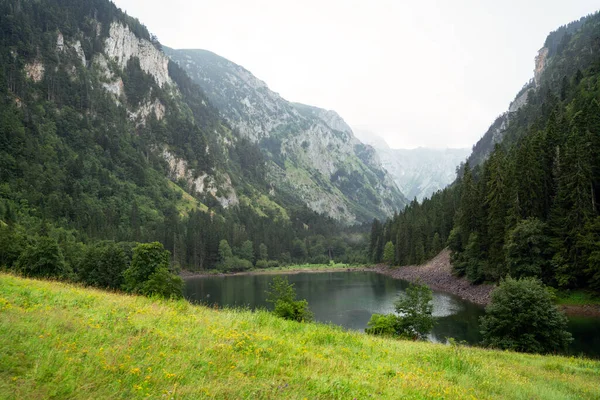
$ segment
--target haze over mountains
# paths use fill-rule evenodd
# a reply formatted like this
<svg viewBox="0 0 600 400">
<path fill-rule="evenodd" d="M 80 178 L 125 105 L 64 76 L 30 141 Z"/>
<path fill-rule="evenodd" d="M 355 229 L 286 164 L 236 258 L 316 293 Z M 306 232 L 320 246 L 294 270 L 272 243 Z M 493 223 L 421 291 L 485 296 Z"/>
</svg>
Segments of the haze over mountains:
<svg viewBox="0 0 600 400">
<path fill-rule="evenodd" d="M 406 205 L 406 199 L 397 188 L 392 178 L 383 168 L 373 148 L 365 145 L 354 137 L 352 130 L 336 112 L 287 101 L 269 89 L 267 85 L 241 66 L 206 50 L 176 50 L 165 47 L 165 52 L 184 69 L 201 88 L 227 121 L 245 138 L 258 145 L 267 157 L 267 174 L 274 188 L 292 193 L 306 202 L 311 209 L 350 223 L 367 218 L 390 214 Z"/>
<path fill-rule="evenodd" d="M 416 199 L 421 201 L 439 190 L 443 189 L 456 179 L 456 169 L 469 155 L 471 150 L 466 148 L 452 149 L 419 148 L 411 149 L 392 149 L 383 138 L 372 132 L 362 129 L 354 129 L 356 136 L 364 143 L 374 147 L 386 170 L 390 173 L 401 192 L 410 200 Z"/>
</svg>

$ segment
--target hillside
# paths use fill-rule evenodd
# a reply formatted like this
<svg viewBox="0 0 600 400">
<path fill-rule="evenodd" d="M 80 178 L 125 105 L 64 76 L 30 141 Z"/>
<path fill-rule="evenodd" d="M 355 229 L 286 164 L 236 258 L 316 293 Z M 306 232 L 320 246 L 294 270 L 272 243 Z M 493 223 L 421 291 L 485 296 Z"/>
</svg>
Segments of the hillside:
<svg viewBox="0 0 600 400">
<path fill-rule="evenodd" d="M 549 35 L 537 56 L 534 79 L 517 94 L 510 111 L 499 118 L 476 146 L 455 183 L 422 204 L 413 203 L 401 214 L 384 224 L 373 224 L 370 251 L 375 262 L 381 259 L 384 244 L 392 240 L 396 250 L 394 263 L 401 265 L 417 264 L 434 255 L 445 245 L 450 246 L 455 274 L 467 277 L 472 283 L 497 282 L 508 274 L 513 277 L 537 277 L 547 285 L 565 290 L 577 289 L 600 293 L 599 235 L 600 226 L 600 13 L 596 13 L 557 29 Z"/>
<path fill-rule="evenodd" d="M 584 17 L 560 27 L 549 35 L 535 57 L 534 62 L 533 78 L 523 86 L 505 112 L 501 113 L 482 137 L 473 147 L 469 160 L 471 167 L 480 165 L 487 159 L 494 149 L 495 145 L 501 143 L 508 146 L 513 145 L 522 137 L 527 134 L 529 128 L 538 124 L 536 117 L 543 112 L 540 108 L 546 101 L 545 96 L 550 92 L 564 101 L 568 95 L 567 91 L 569 84 L 568 80 L 575 75 L 578 69 L 582 70 L 597 62 L 598 40 L 596 32 L 592 26 L 597 18 L 597 14 Z M 546 117 L 549 110 L 545 110 Z"/>
<path fill-rule="evenodd" d="M 405 398 L 497 398 L 590 399 L 599 397 L 600 362 L 585 359 L 529 355 L 472 348 L 378 338 L 319 324 L 302 324 L 279 319 L 264 311 L 255 312 L 227 310 L 220 311 L 192 305 L 184 301 L 172 302 L 114 294 L 53 282 L 33 281 L 0 273 L 0 394 L 1 398 L 195 398 Z"/>
<path fill-rule="evenodd" d="M 349 222 L 366 222 L 375 217 L 388 216 L 404 207 L 406 200 L 382 166 L 374 150 L 356 139 L 351 129 L 336 112 L 287 101 L 269 89 L 267 85 L 242 67 L 209 51 L 201 50 L 177 50 L 165 48 L 166 53 L 183 68 L 202 89 L 228 122 L 244 137 L 259 145 L 267 157 L 267 175 L 273 190 L 298 195 L 312 210 Z"/>
<path fill-rule="evenodd" d="M 124 13 L 108 0 L 25 0 L 17 2 L 0 0 L 0 229 L 0 265 L 11 266 L 25 249 L 35 246 L 41 236 L 57 242 L 68 265 L 76 273 L 85 246 L 104 240 L 119 242 L 160 242 L 171 252 L 173 268 L 205 269 L 217 266 L 219 241 L 226 239 L 237 254 L 245 242 L 252 242 L 251 260 L 258 259 L 260 244 L 266 245 L 268 259 L 304 261 L 332 256 L 331 246 L 338 249 L 334 257 L 344 257 L 347 247 L 332 244 L 345 225 L 390 215 L 402 205 L 396 186 L 382 183 L 385 176 L 376 166 L 368 166 L 356 157 L 348 159 L 347 173 L 353 176 L 362 170 L 360 180 L 346 179 L 339 170 L 338 181 L 354 196 L 352 202 L 328 181 L 330 176 L 316 175 L 291 160 L 308 154 L 287 148 L 289 171 L 304 185 L 283 191 L 292 180 L 284 176 L 274 185 L 274 165 L 258 145 L 232 127 L 188 74 L 166 56 L 160 43 L 141 22 Z M 318 206 L 329 196 L 339 200 L 335 208 Z M 346 154 L 331 147 L 330 152 L 342 161 Z M 381 202 L 376 194 L 389 192 L 392 196 Z M 316 197 L 312 203 L 300 195 L 304 191 Z M 346 146 L 356 146 L 348 136 Z M 327 196 L 318 188 L 328 187 Z"/>
</svg>

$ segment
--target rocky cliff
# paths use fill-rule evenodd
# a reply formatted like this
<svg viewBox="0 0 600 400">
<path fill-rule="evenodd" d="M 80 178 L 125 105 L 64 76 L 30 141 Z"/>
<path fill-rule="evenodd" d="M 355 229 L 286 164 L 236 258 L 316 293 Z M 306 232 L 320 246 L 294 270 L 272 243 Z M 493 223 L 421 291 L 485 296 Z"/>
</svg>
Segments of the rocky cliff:
<svg viewBox="0 0 600 400">
<path fill-rule="evenodd" d="M 166 53 L 183 68 L 202 88 L 210 100 L 233 127 L 244 137 L 260 145 L 268 160 L 268 174 L 274 191 L 300 197 L 311 209 L 350 223 L 365 221 L 375 217 L 386 217 L 401 209 L 407 201 L 396 186 L 391 177 L 383 168 L 374 150 L 356 139 L 351 129 L 336 112 L 289 102 L 268 88 L 266 84 L 242 67 L 211 52 L 200 50 L 179 50 L 165 49 Z"/>
</svg>

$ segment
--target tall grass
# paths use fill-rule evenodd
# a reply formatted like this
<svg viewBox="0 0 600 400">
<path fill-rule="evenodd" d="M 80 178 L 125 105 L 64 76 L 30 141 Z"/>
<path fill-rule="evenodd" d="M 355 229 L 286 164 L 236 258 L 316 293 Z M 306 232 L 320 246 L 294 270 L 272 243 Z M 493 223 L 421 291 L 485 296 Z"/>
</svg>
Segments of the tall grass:
<svg viewBox="0 0 600 400">
<path fill-rule="evenodd" d="M 454 346 L 378 338 L 321 324 L 303 324 L 279 319 L 264 311 L 216 310 L 179 301 L 169 301 L 109 293 L 60 283 L 30 280 L 0 273 L 0 399 L 78 398 L 90 399 L 111 398 L 222 398 L 229 399 L 252 398 L 320 399 L 417 398 L 502 398 L 537 399 L 600 398 L 600 362 L 578 358 L 530 355 Z"/>
</svg>

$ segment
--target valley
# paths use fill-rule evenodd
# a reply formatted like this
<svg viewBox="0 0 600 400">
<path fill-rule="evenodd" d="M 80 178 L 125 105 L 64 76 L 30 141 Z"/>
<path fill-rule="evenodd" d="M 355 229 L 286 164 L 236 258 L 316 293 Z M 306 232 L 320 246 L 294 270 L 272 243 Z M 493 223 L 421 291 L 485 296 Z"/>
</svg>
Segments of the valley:
<svg viewBox="0 0 600 400">
<path fill-rule="evenodd" d="M 529 14 L 526 31 L 486 5 L 405 4 L 359 3 L 354 8 L 273 3 L 264 16 L 242 1 L 221 14 L 218 5 L 174 4 L 149 26 L 128 12 L 142 3 L 131 0 L 0 0 L 0 398 L 599 398 L 600 308 L 600 11 L 554 27 L 533 57 L 533 77 L 516 87 L 517 57 L 536 36 L 548 32 L 549 16 L 576 9 L 572 4 L 551 4 L 562 12 Z M 292 8 L 298 16 L 309 10 L 315 29 L 293 29 L 301 18 L 290 18 Z M 497 109 L 495 98 L 508 98 L 498 81 L 516 89 L 506 110 Z M 490 44 L 475 43 L 509 23 L 511 31 Z M 523 48 L 501 52 L 514 31 L 522 35 Z M 469 14 L 479 15 L 467 24 L 446 25 Z M 397 23 L 400 13 L 424 26 Z M 156 6 L 144 2 L 141 15 L 156 13 Z M 493 24 L 472 34 L 491 15 Z M 479 121 L 489 116 L 490 126 L 480 130 Z M 179 11 L 182 24 L 167 16 Z M 193 9 L 198 19 L 188 23 Z"/>
</svg>

